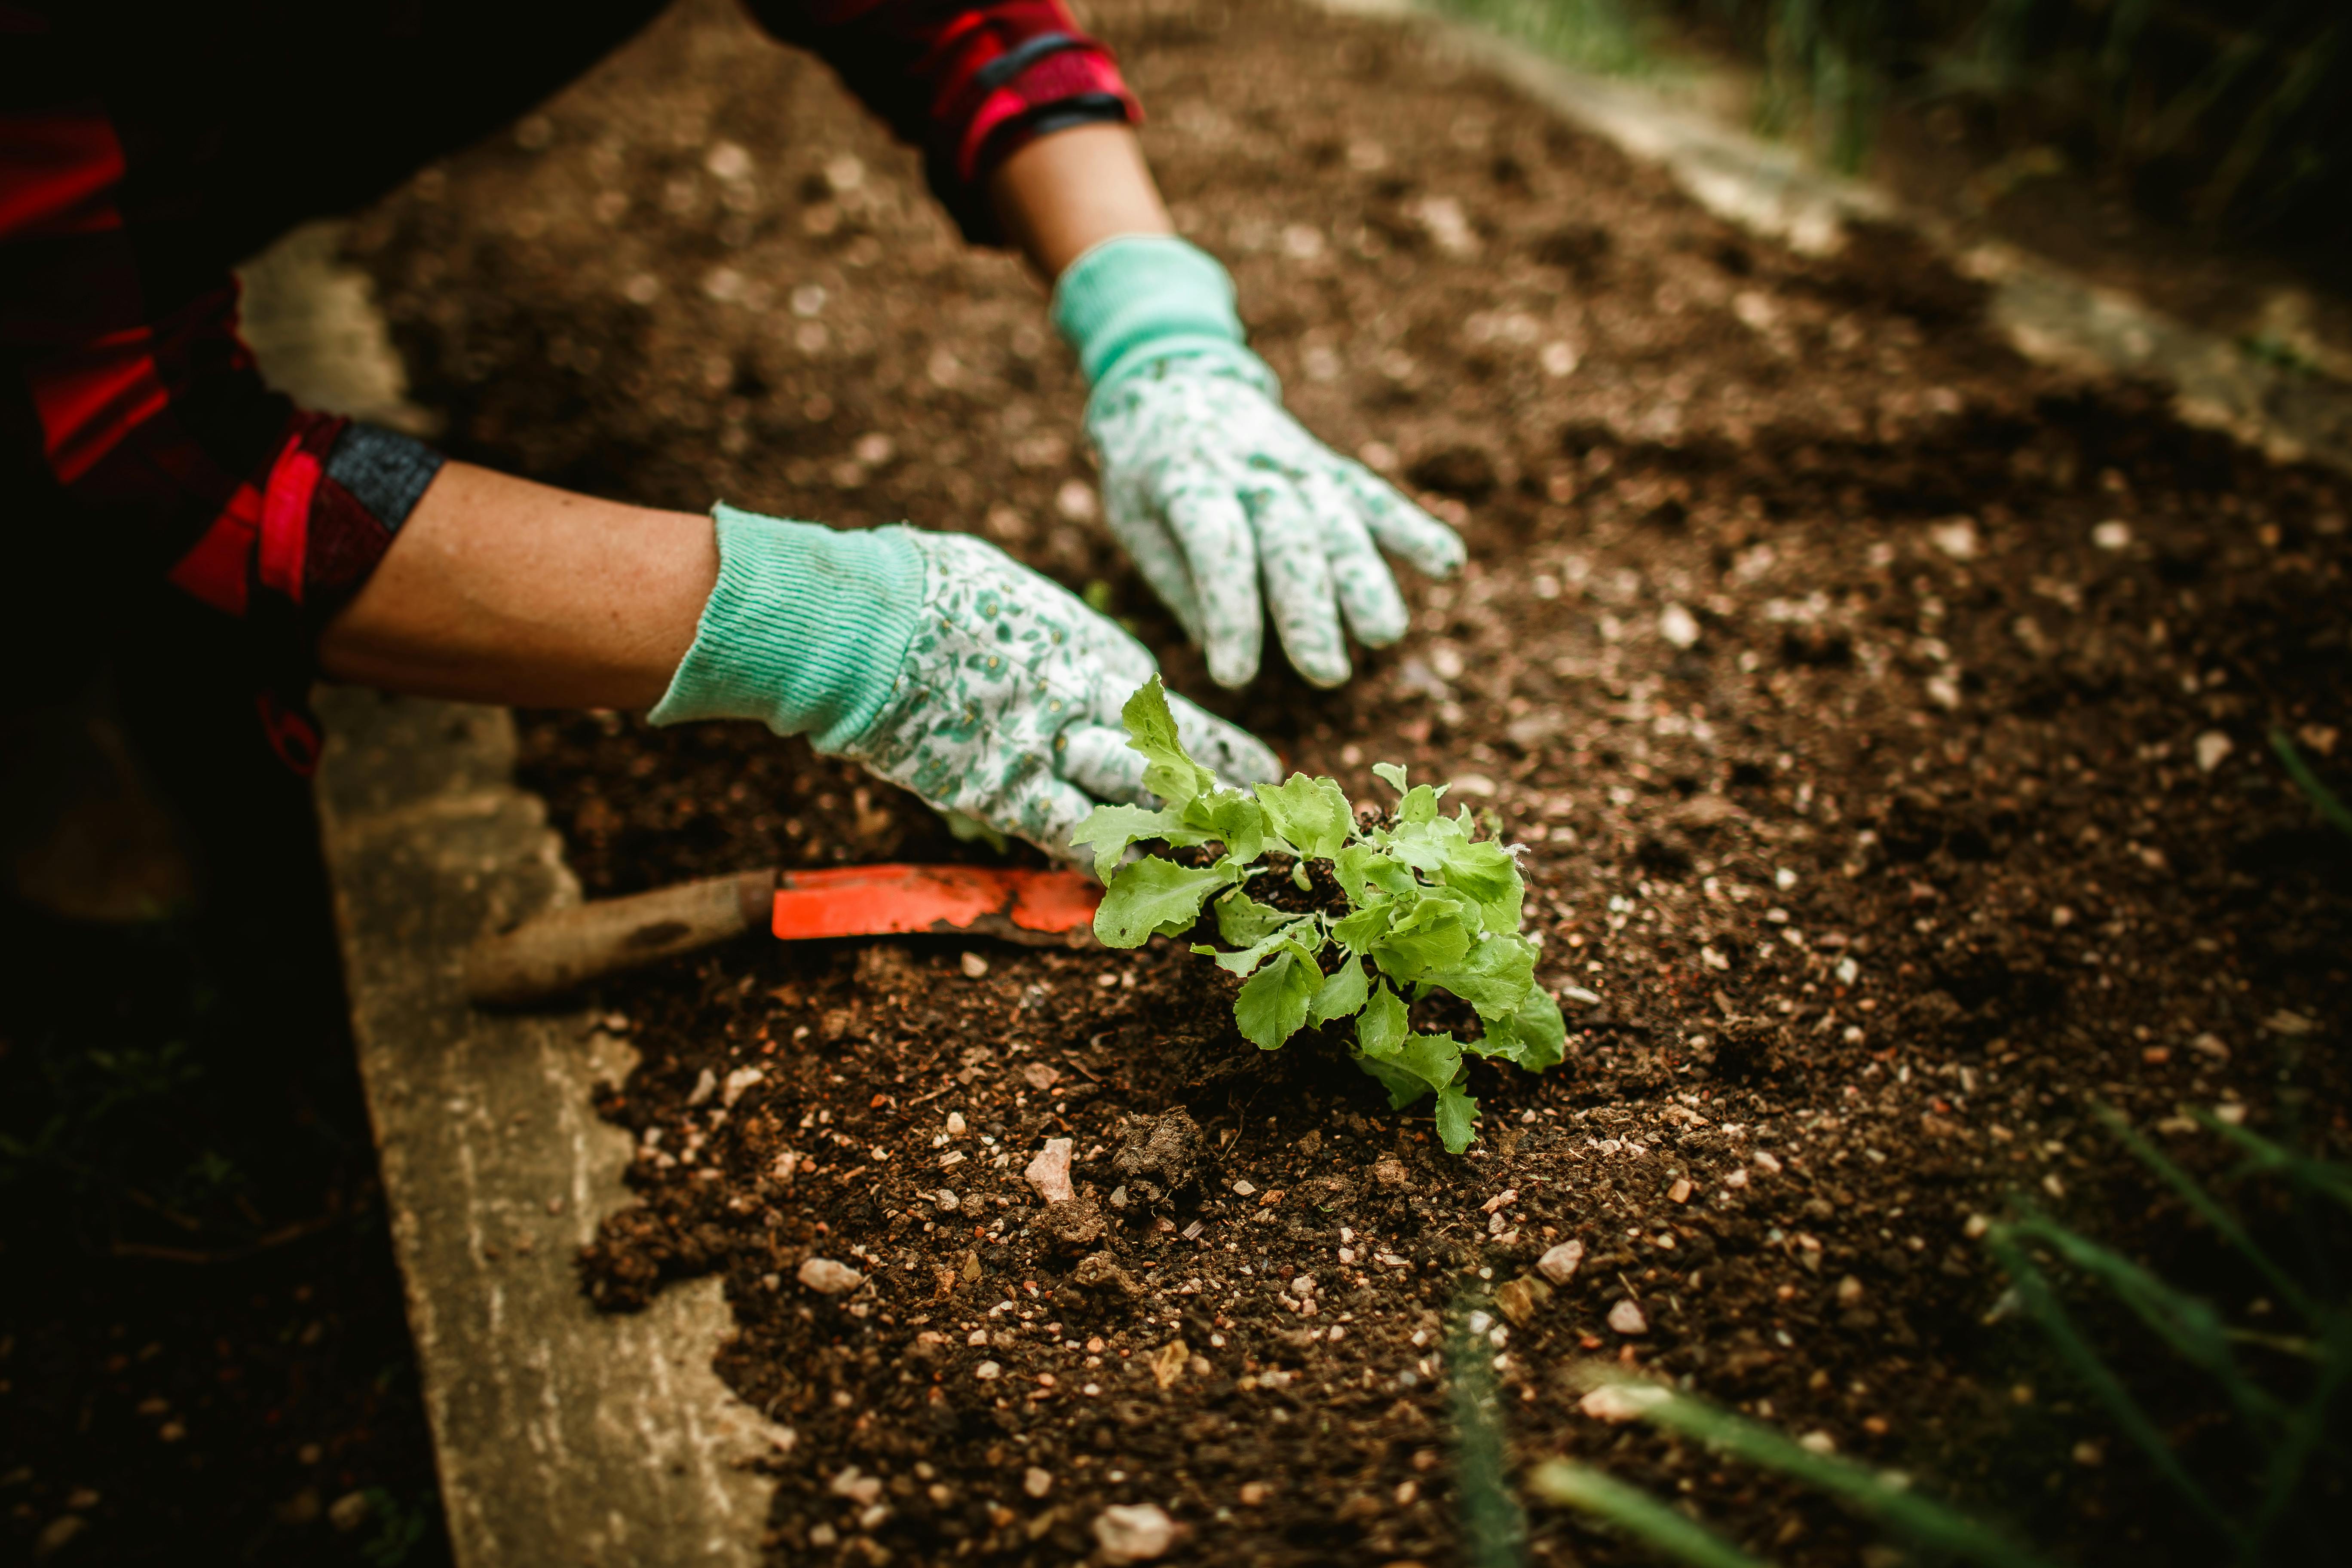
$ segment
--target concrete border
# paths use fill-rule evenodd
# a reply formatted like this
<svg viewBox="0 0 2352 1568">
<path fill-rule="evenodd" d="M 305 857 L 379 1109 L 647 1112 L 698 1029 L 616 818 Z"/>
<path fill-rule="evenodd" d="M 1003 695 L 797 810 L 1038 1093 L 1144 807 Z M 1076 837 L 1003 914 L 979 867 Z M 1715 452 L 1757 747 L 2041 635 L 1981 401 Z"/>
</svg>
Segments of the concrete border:
<svg viewBox="0 0 2352 1568">
<path fill-rule="evenodd" d="M 632 1142 L 593 1110 L 593 1085 L 626 1076 L 635 1052 L 587 1015 L 488 1016 L 471 1009 L 462 994 L 461 953 L 478 934 L 581 895 L 540 800 L 512 784 L 517 739 L 508 710 L 338 690 L 320 702 L 330 737 L 317 787 L 357 1047 L 457 1562 L 464 1568 L 698 1565 L 745 1568 L 755 1563 L 772 1485 L 744 1461 L 789 1450 L 793 1436 L 738 1402 L 711 1368 L 731 1319 L 716 1277 L 665 1290 L 643 1314 L 617 1318 L 593 1310 L 577 1285 L 572 1258 L 604 1215 L 633 1201 L 621 1182 Z M 250 313 L 272 324 L 257 343 L 266 372 L 317 405 L 382 413 L 405 407 L 402 378 L 360 274 L 337 265 L 331 228 L 301 230 L 245 270 Z"/>
<path fill-rule="evenodd" d="M 1721 217 L 1810 254 L 1833 252 L 1849 223 L 1897 223 L 1921 235 L 1964 274 L 1989 285 L 1990 323 L 2024 356 L 2088 375 L 2153 380 L 2174 389 L 2176 414 L 2187 424 L 2225 431 L 2279 462 L 2310 460 L 2352 473 L 2352 386 L 2279 365 L 2011 245 L 1968 242 L 1940 215 L 1904 204 L 1879 187 L 1822 171 L 1786 144 L 1769 142 L 1656 87 L 1572 68 L 1469 22 L 1435 12 L 1423 0 L 1313 0 L 1331 12 L 1410 22 L 1438 45 L 1496 73 L 1579 126 L 1637 158 L 1664 167 L 1695 200 Z"/>
</svg>

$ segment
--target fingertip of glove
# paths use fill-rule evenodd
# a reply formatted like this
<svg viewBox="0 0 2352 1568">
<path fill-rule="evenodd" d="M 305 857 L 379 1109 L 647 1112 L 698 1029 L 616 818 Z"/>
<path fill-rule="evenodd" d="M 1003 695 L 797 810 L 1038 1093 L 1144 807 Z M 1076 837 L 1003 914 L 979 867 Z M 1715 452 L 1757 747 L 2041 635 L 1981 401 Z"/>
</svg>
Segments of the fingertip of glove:
<svg viewBox="0 0 2352 1568">
<path fill-rule="evenodd" d="M 1249 686 L 1258 673 L 1260 661 L 1255 652 L 1244 654 L 1221 652 L 1212 649 L 1207 658 L 1212 679 L 1217 685 L 1233 690 Z"/>
<path fill-rule="evenodd" d="M 1297 667 L 1301 677 L 1318 689 L 1335 689 L 1347 684 L 1352 674 L 1351 666 L 1343 660 L 1334 667 L 1311 668 L 1302 665 Z"/>
</svg>

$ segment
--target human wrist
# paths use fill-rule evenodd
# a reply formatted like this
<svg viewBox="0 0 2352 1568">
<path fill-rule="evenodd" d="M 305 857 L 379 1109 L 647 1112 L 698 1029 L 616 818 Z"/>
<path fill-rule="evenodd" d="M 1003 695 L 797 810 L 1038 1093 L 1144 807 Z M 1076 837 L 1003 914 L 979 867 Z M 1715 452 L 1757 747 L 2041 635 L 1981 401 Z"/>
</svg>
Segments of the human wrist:
<svg viewBox="0 0 2352 1568">
<path fill-rule="evenodd" d="M 809 733 L 820 750 L 836 750 L 864 730 L 888 698 L 920 612 L 924 560 L 903 528 L 846 531 L 752 513 L 720 503 L 712 508 L 719 560 L 718 578 L 699 617 L 695 637 L 649 719 L 657 725 L 719 717 L 760 720 L 779 734 Z"/>
<path fill-rule="evenodd" d="M 1066 267 L 1055 287 L 1051 319 L 1078 358 L 1081 372 L 1097 395 L 1152 363 L 1180 356 L 1204 357 L 1273 391 L 1273 374 L 1245 346 L 1245 332 L 1235 310 L 1234 282 L 1217 259 L 1185 240 L 1169 235 L 1130 234 L 1101 241 Z"/>
</svg>

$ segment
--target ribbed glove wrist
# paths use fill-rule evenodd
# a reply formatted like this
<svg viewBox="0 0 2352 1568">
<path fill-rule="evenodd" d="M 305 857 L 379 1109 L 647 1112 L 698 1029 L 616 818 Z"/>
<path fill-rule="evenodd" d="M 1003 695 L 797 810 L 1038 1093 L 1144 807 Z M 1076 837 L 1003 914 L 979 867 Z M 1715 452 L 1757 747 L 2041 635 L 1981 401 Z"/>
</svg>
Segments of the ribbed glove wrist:
<svg viewBox="0 0 2352 1568">
<path fill-rule="evenodd" d="M 836 751 L 862 733 L 887 700 L 913 635 L 924 589 L 924 561 L 902 527 L 848 532 L 746 512 L 721 503 L 713 507 L 720 560 L 718 580 L 699 618 L 696 637 L 649 720 L 657 725 L 715 718 L 758 719 L 778 734 L 809 733 L 820 750 Z"/>
<path fill-rule="evenodd" d="M 1215 258 L 1186 241 L 1170 236 L 1127 236 L 1107 240 L 1088 249 L 1065 269 L 1053 292 L 1052 321 L 1076 353 L 1082 372 L 1097 396 L 1149 365 L 1174 356 L 1206 356 L 1246 378 L 1271 396 L 1278 396 L 1278 383 L 1263 362 L 1246 349 L 1231 277 Z"/>
</svg>

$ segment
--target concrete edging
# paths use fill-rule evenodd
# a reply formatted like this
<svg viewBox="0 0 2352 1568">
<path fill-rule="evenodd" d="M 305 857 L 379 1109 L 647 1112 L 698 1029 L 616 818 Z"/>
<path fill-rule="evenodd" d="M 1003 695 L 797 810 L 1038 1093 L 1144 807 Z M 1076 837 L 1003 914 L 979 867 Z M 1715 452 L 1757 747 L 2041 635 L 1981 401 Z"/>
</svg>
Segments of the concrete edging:
<svg viewBox="0 0 2352 1568">
<path fill-rule="evenodd" d="M 621 1318 L 594 1311 L 579 1288 L 572 1260 L 604 1215 L 633 1201 L 621 1180 L 633 1143 L 593 1110 L 594 1084 L 625 1078 L 635 1052 L 587 1014 L 487 1015 L 463 998 L 461 953 L 478 935 L 581 895 L 540 800 L 513 784 L 517 739 L 508 710 L 346 690 L 323 695 L 329 741 L 317 780 L 320 813 L 359 1058 L 456 1558 L 461 1568 L 581 1568 L 582 1564 L 751 1568 L 773 1485 L 744 1461 L 790 1448 L 791 1434 L 736 1400 L 711 1368 L 732 1321 L 716 1277 L 665 1289 L 644 1313 Z M 242 269 L 257 354 L 273 383 L 320 406 L 416 425 L 364 276 L 337 263 L 333 226 L 309 226 Z"/>
</svg>

